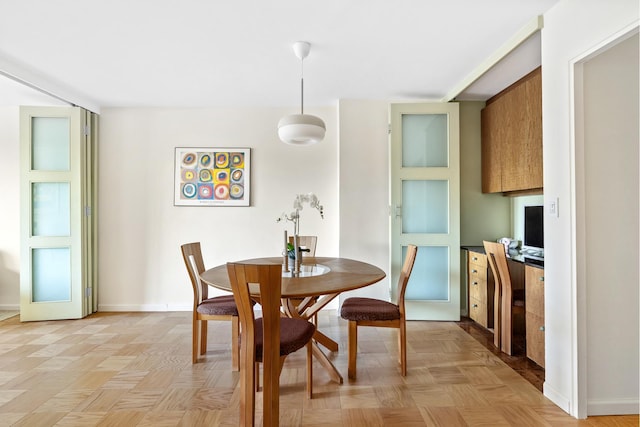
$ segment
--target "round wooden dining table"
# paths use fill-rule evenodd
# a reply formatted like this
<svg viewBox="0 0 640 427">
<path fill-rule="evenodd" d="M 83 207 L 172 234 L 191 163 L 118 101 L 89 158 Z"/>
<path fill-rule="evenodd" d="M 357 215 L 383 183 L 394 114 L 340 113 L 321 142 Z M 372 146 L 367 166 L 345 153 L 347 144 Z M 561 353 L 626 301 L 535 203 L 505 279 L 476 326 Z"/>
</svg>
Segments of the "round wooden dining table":
<svg viewBox="0 0 640 427">
<path fill-rule="evenodd" d="M 341 293 L 371 285 L 383 279 L 386 275 L 381 269 L 368 263 L 347 258 L 329 257 L 304 257 L 298 274 L 294 275 L 290 272 L 284 271 L 281 284 L 283 305 L 283 310 L 288 316 L 309 319 Z M 332 379 L 339 383 L 343 382 L 342 377 L 333 364 L 316 344 L 320 343 L 331 351 L 338 351 L 338 344 L 317 329 L 314 338 L 313 353 L 316 358 L 327 371 Z M 226 263 L 207 270 L 200 275 L 201 280 L 210 286 L 227 291 L 232 292 L 230 281 L 228 276 Z M 251 264 L 283 264 L 283 257 L 268 257 L 233 262 Z"/>
</svg>

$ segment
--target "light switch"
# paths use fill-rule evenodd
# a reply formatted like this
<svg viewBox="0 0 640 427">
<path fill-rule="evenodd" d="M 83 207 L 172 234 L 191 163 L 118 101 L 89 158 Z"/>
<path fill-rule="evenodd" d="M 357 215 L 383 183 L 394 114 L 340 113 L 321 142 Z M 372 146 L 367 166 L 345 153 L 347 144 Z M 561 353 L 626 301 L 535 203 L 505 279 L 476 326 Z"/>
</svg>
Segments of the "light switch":
<svg viewBox="0 0 640 427">
<path fill-rule="evenodd" d="M 550 216 L 559 217 L 559 206 L 558 208 L 559 198 L 555 198 L 548 201 L 548 212 Z"/>
</svg>

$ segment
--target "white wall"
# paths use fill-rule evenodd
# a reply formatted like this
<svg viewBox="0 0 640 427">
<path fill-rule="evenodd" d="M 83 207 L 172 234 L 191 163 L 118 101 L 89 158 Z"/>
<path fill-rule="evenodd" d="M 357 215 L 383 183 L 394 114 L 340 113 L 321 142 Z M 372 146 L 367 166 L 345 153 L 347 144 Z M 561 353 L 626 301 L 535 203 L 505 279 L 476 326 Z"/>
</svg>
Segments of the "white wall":
<svg viewBox="0 0 640 427">
<path fill-rule="evenodd" d="M 558 197 L 560 217 L 545 217 L 545 290 L 546 364 L 544 394 L 571 415 L 584 417 L 586 413 L 586 399 L 580 393 L 586 390 L 584 366 L 579 366 L 578 357 L 582 350 L 578 342 L 578 301 L 584 297 L 577 292 L 576 272 L 575 219 L 576 214 L 574 205 L 575 185 L 573 173 L 573 144 L 571 84 L 573 62 L 615 35 L 625 31 L 638 21 L 638 0 L 618 0 L 614 2 L 591 0 L 563 0 L 544 15 L 544 27 L 542 31 L 543 145 L 545 204 Z"/>
<path fill-rule="evenodd" d="M 15 107 L 2 107 L 0 111 L 0 184 L 0 234 L 0 310 L 18 310 L 19 301 L 20 243 L 19 239 L 20 223 L 19 219 L 20 209 L 19 189 L 20 185 L 19 148 L 19 109 Z"/>
<path fill-rule="evenodd" d="M 310 111 L 324 119 L 328 129 L 324 142 L 306 147 L 294 147 L 280 142 L 277 137 L 276 125 L 280 117 L 291 112 L 285 109 L 263 108 L 188 109 L 143 108 L 137 109 L 104 108 L 100 118 L 99 183 L 99 309 L 103 311 L 116 310 L 168 310 L 191 309 L 192 293 L 179 248 L 182 243 L 201 241 L 206 266 L 214 266 L 233 260 L 280 255 L 284 225 L 275 222 L 283 211 L 290 212 L 296 194 L 314 192 L 324 206 L 325 219 L 321 220 L 318 212 L 307 207 L 301 211 L 300 233 L 319 235 L 317 255 L 338 256 L 338 226 L 339 222 L 337 137 L 336 108 L 327 108 Z M 251 207 L 173 207 L 173 184 L 174 150 L 175 146 L 220 147 L 251 147 L 252 165 Z"/>
<path fill-rule="evenodd" d="M 578 281 L 586 286 L 586 329 L 587 415 L 639 413 L 640 346 L 639 285 L 639 193 L 639 105 L 638 34 L 634 35 L 584 63 L 584 140 L 576 143 L 581 145 L 582 157 L 577 156 L 577 162 L 583 162 L 584 176 L 578 175 L 577 182 L 582 181 L 585 191 L 578 194 L 578 209 L 584 209 L 584 237 L 578 236 L 578 242 L 584 242 L 586 256 L 578 258 L 579 271 L 585 270 L 584 276 L 578 276 Z"/>
<path fill-rule="evenodd" d="M 348 258 L 361 259 L 376 265 L 388 274 L 384 280 L 362 289 L 342 294 L 341 301 L 350 296 L 358 295 L 389 300 L 389 276 L 389 149 L 388 126 L 389 120 L 389 101 L 374 101 L 340 100 L 339 105 L 339 123 L 340 131 L 338 156 L 340 160 L 339 178 L 340 192 L 340 255 Z"/>
</svg>

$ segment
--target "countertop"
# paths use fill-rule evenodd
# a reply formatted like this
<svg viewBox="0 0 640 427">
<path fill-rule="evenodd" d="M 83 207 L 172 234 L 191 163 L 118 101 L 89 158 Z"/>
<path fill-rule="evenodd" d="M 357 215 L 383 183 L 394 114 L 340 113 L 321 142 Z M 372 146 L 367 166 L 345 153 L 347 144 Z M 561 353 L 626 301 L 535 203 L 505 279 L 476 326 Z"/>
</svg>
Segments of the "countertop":
<svg viewBox="0 0 640 427">
<path fill-rule="evenodd" d="M 517 250 L 509 250 L 507 253 L 507 257 L 512 260 L 536 267 L 544 268 L 544 257 L 535 256 L 526 252 L 521 251 L 516 249 Z M 461 249 L 474 252 L 485 254 L 485 250 L 483 246 L 472 246 L 462 245 Z"/>
</svg>

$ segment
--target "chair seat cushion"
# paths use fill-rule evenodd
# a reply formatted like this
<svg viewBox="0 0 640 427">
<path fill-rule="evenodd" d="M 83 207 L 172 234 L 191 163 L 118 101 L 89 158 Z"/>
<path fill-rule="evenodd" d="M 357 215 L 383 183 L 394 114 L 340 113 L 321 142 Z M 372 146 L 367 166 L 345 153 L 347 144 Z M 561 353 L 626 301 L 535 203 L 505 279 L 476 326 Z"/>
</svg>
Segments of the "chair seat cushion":
<svg viewBox="0 0 640 427">
<path fill-rule="evenodd" d="M 280 355 L 283 356 L 292 353 L 305 346 L 311 339 L 316 329 L 315 325 L 303 319 L 281 317 L 280 322 L 281 329 L 280 336 Z M 255 322 L 256 357 L 256 361 L 262 362 L 263 340 L 263 325 L 262 318 L 257 318 Z"/>
<path fill-rule="evenodd" d="M 198 313 L 206 315 L 227 315 L 238 316 L 238 310 L 233 295 L 226 295 L 222 296 L 214 297 L 203 301 L 197 308 Z"/>
<path fill-rule="evenodd" d="M 395 320 L 400 319 L 400 314 L 399 307 L 395 304 L 385 301 L 371 298 L 353 297 L 345 300 L 342 305 L 340 314 L 343 319 L 354 321 L 364 321 L 362 320 L 372 321 Z"/>
</svg>

